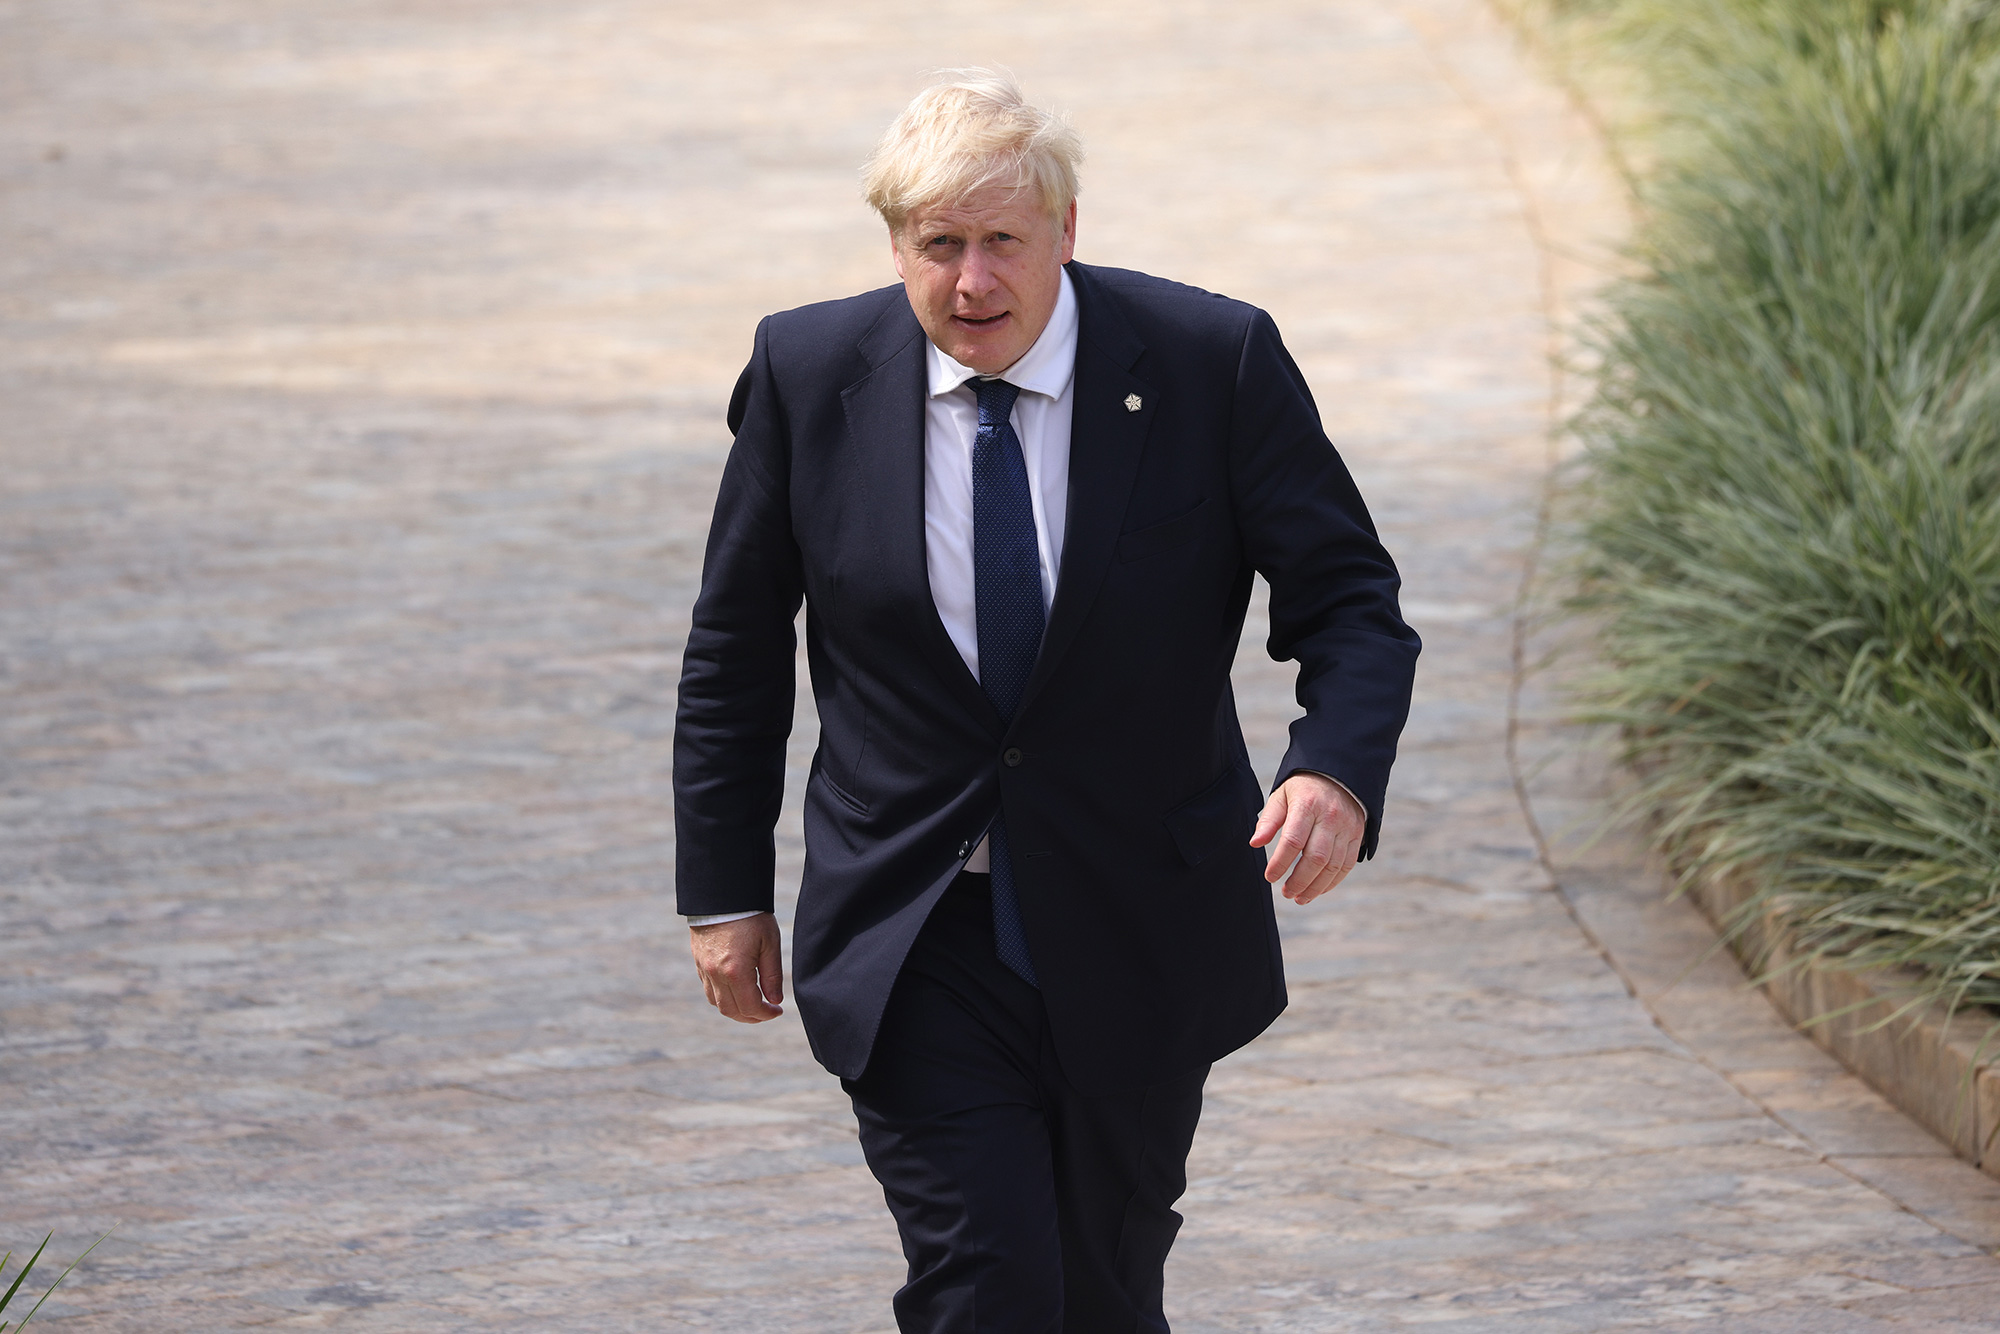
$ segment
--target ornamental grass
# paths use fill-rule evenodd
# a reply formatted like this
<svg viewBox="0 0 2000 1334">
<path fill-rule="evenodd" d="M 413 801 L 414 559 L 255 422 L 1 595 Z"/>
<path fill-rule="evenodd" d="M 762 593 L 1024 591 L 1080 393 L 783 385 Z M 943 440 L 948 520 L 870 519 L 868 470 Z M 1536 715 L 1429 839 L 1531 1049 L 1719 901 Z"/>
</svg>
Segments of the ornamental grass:
<svg viewBox="0 0 2000 1334">
<path fill-rule="evenodd" d="M 1758 888 L 1745 914 L 1775 905 L 1796 930 L 1805 959 L 1842 966 L 1913 965 L 1926 999 L 2000 1007 L 2000 5 L 1918 0 L 1601 0 L 1581 5 L 1651 79 L 1661 119 L 1650 135 L 1634 275 L 1614 286 L 1594 335 L 1596 394 L 1575 425 L 1586 447 L 1573 511 L 1581 606 L 1598 628 L 1602 668 L 1585 689 L 1592 717 L 1618 724 L 1660 846 L 1685 878 L 1731 877 Z"/>
</svg>

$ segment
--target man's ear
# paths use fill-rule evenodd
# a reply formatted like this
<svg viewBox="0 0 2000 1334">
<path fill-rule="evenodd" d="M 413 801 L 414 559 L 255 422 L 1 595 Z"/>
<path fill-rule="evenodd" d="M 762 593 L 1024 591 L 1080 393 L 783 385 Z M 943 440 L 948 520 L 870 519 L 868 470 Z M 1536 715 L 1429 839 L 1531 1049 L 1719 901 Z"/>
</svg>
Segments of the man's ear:
<svg viewBox="0 0 2000 1334">
<path fill-rule="evenodd" d="M 1069 204 L 1063 220 L 1063 235 L 1061 251 L 1061 263 L 1066 264 L 1072 260 L 1075 246 L 1076 235 L 1077 201 L 1073 198 Z"/>
<path fill-rule="evenodd" d="M 907 281 L 903 255 L 898 234 L 892 228 L 889 238 L 894 266 L 899 279 Z"/>
</svg>

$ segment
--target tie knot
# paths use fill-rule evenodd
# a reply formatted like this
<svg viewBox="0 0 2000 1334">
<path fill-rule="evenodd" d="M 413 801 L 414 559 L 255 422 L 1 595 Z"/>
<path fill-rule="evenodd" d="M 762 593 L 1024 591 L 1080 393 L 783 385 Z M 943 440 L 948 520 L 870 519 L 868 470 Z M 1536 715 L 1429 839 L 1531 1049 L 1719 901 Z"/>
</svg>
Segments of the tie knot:
<svg viewBox="0 0 2000 1334">
<path fill-rule="evenodd" d="M 972 381 L 978 404 L 979 424 L 982 429 L 994 427 L 1008 420 L 1020 390 L 1018 386 L 998 378 L 980 378 Z"/>
</svg>

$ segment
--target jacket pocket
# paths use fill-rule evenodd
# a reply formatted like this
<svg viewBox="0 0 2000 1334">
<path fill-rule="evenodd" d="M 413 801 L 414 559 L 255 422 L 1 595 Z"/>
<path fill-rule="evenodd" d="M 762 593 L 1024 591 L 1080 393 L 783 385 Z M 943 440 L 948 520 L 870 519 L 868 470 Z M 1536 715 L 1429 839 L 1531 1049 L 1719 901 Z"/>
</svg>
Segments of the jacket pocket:
<svg viewBox="0 0 2000 1334">
<path fill-rule="evenodd" d="M 1183 543 L 1195 535 L 1206 518 L 1207 498 L 1203 498 L 1191 508 L 1172 518 L 1121 534 L 1117 544 L 1117 560 L 1122 564 L 1157 554 Z"/>
<path fill-rule="evenodd" d="M 823 768 L 818 775 L 820 780 L 831 794 L 858 814 L 864 816 L 870 814 L 868 805 L 833 781 Z"/>
<path fill-rule="evenodd" d="M 1239 759 L 1205 790 L 1169 812 L 1164 821 L 1183 860 L 1190 867 L 1197 866 L 1235 839 L 1247 843 L 1253 828 L 1254 806 L 1246 804 L 1246 787 L 1253 802 L 1255 790 L 1249 779 L 1246 761 Z"/>
</svg>

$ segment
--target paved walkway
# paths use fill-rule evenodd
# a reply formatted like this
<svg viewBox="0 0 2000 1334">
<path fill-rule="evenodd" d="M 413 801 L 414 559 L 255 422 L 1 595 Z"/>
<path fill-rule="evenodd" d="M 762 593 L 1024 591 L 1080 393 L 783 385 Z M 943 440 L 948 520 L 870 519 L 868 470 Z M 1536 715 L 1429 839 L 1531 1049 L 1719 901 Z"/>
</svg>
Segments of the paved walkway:
<svg viewBox="0 0 2000 1334">
<path fill-rule="evenodd" d="M 1506 747 L 1513 602 L 1546 464 L 1546 317 L 1580 293 L 1620 211 L 1587 133 L 1474 0 L 1025 3 L 1008 7 L 608 1 L 13 0 L 0 12 L 0 1088 L 0 1225 L 16 1247 L 54 1226 L 61 1256 L 118 1229 L 39 1320 L 53 1331 L 882 1331 L 900 1259 L 835 1084 L 810 1064 L 794 1020 L 744 1031 L 704 1012 L 668 896 L 667 746 L 676 660 L 723 439 L 719 410 L 759 312 L 886 281 L 884 243 L 856 200 L 852 168 L 926 67 L 978 58 L 1014 64 L 1037 94 L 1073 108 L 1091 146 L 1080 253 L 1229 291 L 1273 309 L 1409 573 L 1409 610 L 1430 643 L 1383 856 L 1332 902 L 1283 913 L 1295 1003 L 1274 1031 L 1215 1075 L 1169 1296 L 1180 1332 L 1458 1330 L 1968 1331 L 2000 1324 L 1997 1192 L 1780 1026 L 1707 943 L 1628 849 L 1552 850 L 1560 894 L 1517 803 Z M 1530 693 L 1522 747 L 1549 830 L 1589 828 L 1601 812 L 1602 763 Z M 1270 765 L 1291 706 L 1251 627 L 1240 679 L 1260 764 Z"/>
</svg>

